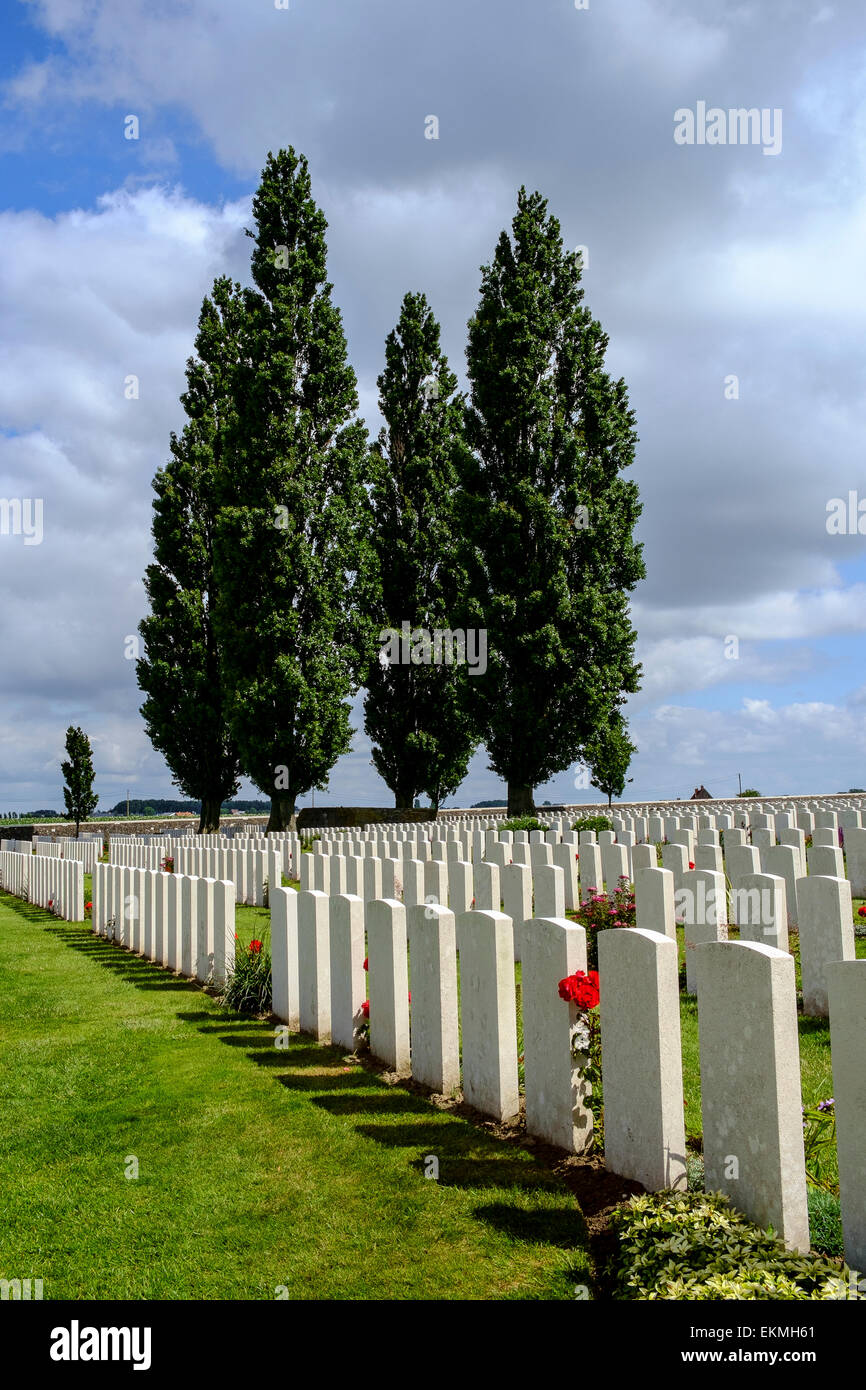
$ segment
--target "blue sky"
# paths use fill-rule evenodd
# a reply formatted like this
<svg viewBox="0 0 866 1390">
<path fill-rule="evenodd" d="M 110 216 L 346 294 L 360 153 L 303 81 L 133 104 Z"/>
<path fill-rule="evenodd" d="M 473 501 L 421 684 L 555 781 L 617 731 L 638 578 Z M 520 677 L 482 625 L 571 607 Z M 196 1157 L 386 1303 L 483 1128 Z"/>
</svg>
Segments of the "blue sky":
<svg viewBox="0 0 866 1390">
<path fill-rule="evenodd" d="M 866 783 L 866 546 L 861 535 L 828 536 L 826 502 L 857 488 L 865 498 L 866 16 L 853 7 L 794 0 L 723 8 L 708 0 L 613 0 L 579 12 L 566 0 L 443 0 L 434 8 L 391 0 L 292 0 L 288 11 L 221 0 L 113 5 L 106 0 L 4 0 L 0 156 L 0 498 L 45 498 L 45 541 L 26 548 L 20 536 L 0 536 L 0 651 L 16 653 L 0 673 L 0 810 L 61 805 L 59 765 L 67 723 L 81 723 L 93 737 L 100 796 L 173 796 L 170 774 L 143 734 L 133 668 L 122 652 L 145 610 L 141 576 L 149 557 L 150 482 L 183 418 L 178 402 L 201 299 L 218 273 L 247 279 L 249 202 L 268 151 L 291 143 L 310 157 L 314 192 L 329 221 L 329 262 L 369 429 L 378 429 L 375 377 L 404 292 L 423 288 L 442 323 L 443 343 L 462 381 L 466 322 L 478 297 L 479 269 L 510 222 L 521 182 L 544 192 L 569 244 L 589 246 L 585 299 L 609 335 L 608 370 L 625 378 L 641 436 L 634 472 L 641 491 L 648 577 L 633 598 L 645 684 L 627 707 L 637 751 L 631 796 L 688 796 L 701 781 L 719 796 L 736 792 L 738 774 L 766 794 L 831 792 Z M 701 103 L 782 111 L 782 152 L 747 146 L 676 145 L 673 113 Z M 354 750 L 335 767 L 325 802 L 387 805 L 358 716 Z M 457 800 L 464 804 L 503 792 L 480 750 Z M 538 800 L 577 799 L 572 768 L 538 791 Z M 423 139 L 428 114 L 440 117 L 440 140 Z M 139 399 L 124 400 L 123 380 L 139 377 Z M 126 115 L 138 116 L 139 139 L 124 139 Z M 724 656 L 727 636 L 739 637 L 738 658 Z M 740 382 L 736 400 L 724 393 L 730 373 Z"/>
</svg>

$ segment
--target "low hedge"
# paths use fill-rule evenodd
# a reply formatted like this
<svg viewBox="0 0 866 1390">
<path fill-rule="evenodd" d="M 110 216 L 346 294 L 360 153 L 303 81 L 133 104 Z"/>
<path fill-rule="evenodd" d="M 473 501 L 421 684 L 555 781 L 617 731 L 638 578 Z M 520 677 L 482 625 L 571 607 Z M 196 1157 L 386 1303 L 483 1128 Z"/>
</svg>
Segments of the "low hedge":
<svg viewBox="0 0 866 1390">
<path fill-rule="evenodd" d="M 533 816 L 525 815 L 507 819 L 496 826 L 497 831 L 509 831 L 513 832 L 520 831 L 539 831 L 546 832 L 550 827 Z"/>
<path fill-rule="evenodd" d="M 816 1255 L 789 1251 L 769 1232 L 751 1223 L 720 1193 L 686 1192 L 642 1193 L 614 1211 L 611 1219 L 619 1247 L 609 1269 L 615 1283 L 614 1297 L 621 1300 L 709 1301 L 714 1300 L 866 1300 L 866 1294 L 858 1288 L 858 1276 L 851 1277 L 848 1268 Z"/>
<path fill-rule="evenodd" d="M 596 815 L 575 820 L 571 827 L 572 831 L 593 831 L 597 833 L 606 830 L 613 830 L 613 824 L 611 820 L 602 815 Z"/>
</svg>

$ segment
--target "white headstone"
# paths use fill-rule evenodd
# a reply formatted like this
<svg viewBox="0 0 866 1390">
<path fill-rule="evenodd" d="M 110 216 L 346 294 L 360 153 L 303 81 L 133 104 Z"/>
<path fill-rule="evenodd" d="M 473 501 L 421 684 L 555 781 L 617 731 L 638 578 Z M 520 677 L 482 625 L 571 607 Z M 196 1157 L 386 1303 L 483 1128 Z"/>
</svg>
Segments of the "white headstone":
<svg viewBox="0 0 866 1390">
<path fill-rule="evenodd" d="M 825 971 L 829 1002 L 839 1184 L 845 1258 L 850 1267 L 862 1273 L 866 1271 L 866 1068 L 862 1065 L 866 1049 L 866 959 L 828 963 Z"/>
<path fill-rule="evenodd" d="M 330 1042 L 330 965 L 329 896 L 317 890 L 298 893 L 298 962 L 299 984 L 299 1019 L 300 1031 L 311 1035 L 321 1042 Z"/>
<path fill-rule="evenodd" d="M 398 901 L 385 899 L 370 903 L 367 915 L 370 1023 L 370 1047 L 372 1054 L 385 1062 L 397 1073 L 408 1073 L 410 1065 L 409 999 L 406 912 L 404 905 Z"/>
<path fill-rule="evenodd" d="M 738 1209 L 763 1229 L 771 1225 L 788 1247 L 808 1252 L 810 1242 L 805 1173 L 794 958 L 765 944 L 749 942 L 711 942 L 698 946 L 696 953 L 705 1189 L 724 1192 Z"/>
<path fill-rule="evenodd" d="M 826 967 L 830 962 L 853 960 L 855 955 L 851 886 L 845 878 L 810 876 L 797 880 L 800 944 L 800 958 L 804 1014 L 814 1017 L 826 1017 L 828 1013 Z"/>
<path fill-rule="evenodd" d="M 651 1191 L 669 1188 L 684 1191 L 687 1185 L 681 1050 L 677 944 L 669 936 L 639 928 L 618 928 L 599 933 L 599 971 L 603 995 L 601 1007 L 605 1166 L 611 1171 L 638 1182 Z M 666 870 L 650 869 L 643 873 L 668 874 Z"/>
<path fill-rule="evenodd" d="M 468 1104 L 501 1122 L 515 1118 L 519 1110 L 516 1022 L 516 999 L 512 925 L 510 919 L 500 912 L 477 910 L 466 914 L 460 920 L 458 932 L 461 961 L 461 1012 L 464 1098 Z"/>
<path fill-rule="evenodd" d="M 527 1132 L 571 1153 L 582 1153 L 591 1141 L 593 1129 L 590 1092 L 571 1054 L 571 1032 L 577 1020 L 576 1005 L 558 998 L 558 981 L 579 971 L 587 971 L 586 938 L 585 929 L 565 919 L 533 918 L 528 925 L 522 969 L 522 990 L 526 1116 Z"/>
<path fill-rule="evenodd" d="M 636 925 L 651 932 L 661 934 L 676 942 L 676 936 L 674 874 L 665 868 L 650 867 L 636 870 L 635 888 Z"/>
<path fill-rule="evenodd" d="M 411 907 L 407 913 L 409 948 L 412 964 L 413 994 L 411 1008 L 411 1061 L 413 1078 L 438 1093 L 450 1096 L 460 1083 L 457 968 L 455 914 L 445 906 Z"/>
<path fill-rule="evenodd" d="M 362 1021 L 361 1008 L 366 996 L 366 980 L 363 966 L 365 954 L 364 905 L 359 895 L 332 895 L 330 902 L 329 942 L 331 982 L 331 1037 L 334 1044 L 354 1053 L 358 1042 L 358 1028 Z"/>
</svg>

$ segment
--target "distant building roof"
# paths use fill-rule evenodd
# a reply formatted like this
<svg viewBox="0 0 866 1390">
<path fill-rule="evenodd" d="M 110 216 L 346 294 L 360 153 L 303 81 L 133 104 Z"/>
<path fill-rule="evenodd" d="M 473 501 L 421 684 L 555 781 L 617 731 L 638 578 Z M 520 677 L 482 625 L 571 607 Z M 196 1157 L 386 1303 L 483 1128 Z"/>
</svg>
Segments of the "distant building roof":
<svg viewBox="0 0 866 1390">
<path fill-rule="evenodd" d="M 691 800 L 700 799 L 712 799 L 711 795 L 702 784 L 700 787 L 696 788 L 692 795 Z"/>
</svg>

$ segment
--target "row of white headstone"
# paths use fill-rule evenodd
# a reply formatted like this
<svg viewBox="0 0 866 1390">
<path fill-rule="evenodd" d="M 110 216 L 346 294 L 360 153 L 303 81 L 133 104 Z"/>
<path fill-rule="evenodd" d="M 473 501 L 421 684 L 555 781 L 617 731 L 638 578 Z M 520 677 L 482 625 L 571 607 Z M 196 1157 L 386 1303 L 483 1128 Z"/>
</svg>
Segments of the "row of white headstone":
<svg viewBox="0 0 866 1390">
<path fill-rule="evenodd" d="M 23 854 L 12 851 L 0 850 L 0 888 L 37 906 L 50 910 L 58 917 L 67 921 L 84 921 L 84 868 L 80 861 Z"/>
<path fill-rule="evenodd" d="M 322 853 L 302 856 L 301 887 L 331 894 L 349 893 L 369 902 L 382 897 L 401 900 L 406 907 L 435 903 L 450 907 L 457 915 L 470 909 L 502 911 L 513 921 L 515 960 L 521 960 L 527 924 L 533 917 L 560 917 L 605 884 L 609 894 L 634 876 L 638 924 L 674 937 L 678 920 L 684 925 L 687 956 L 687 989 L 695 993 L 695 970 L 691 952 L 699 941 L 726 939 L 728 922 L 739 926 L 741 939 L 758 940 L 788 951 L 788 927 L 799 922 L 805 1012 L 826 1017 L 827 1001 L 823 969 L 827 961 L 855 958 L 851 883 L 846 878 L 814 872 L 800 877 L 793 862 L 784 876 L 757 872 L 758 850 L 739 845 L 729 849 L 730 903 L 724 873 L 719 869 L 689 868 L 683 845 L 665 845 L 662 854 L 669 868 L 656 868 L 655 846 L 631 847 L 605 842 L 600 846 L 585 841 L 579 846 L 581 878 L 571 844 L 529 846 L 546 860 L 504 864 L 488 860 L 473 864 L 459 860 L 383 859 Z M 788 903 L 801 905 L 791 913 Z"/>
<path fill-rule="evenodd" d="M 699 869 L 683 872 L 677 889 L 673 873 L 665 868 L 639 868 L 635 880 L 636 925 L 660 931 L 675 940 L 677 920 L 683 923 L 686 958 L 686 989 L 695 994 L 698 985 L 694 949 L 703 942 L 727 940 L 729 923 L 738 926 L 740 939 L 772 945 L 787 955 L 789 951 L 786 879 L 769 874 L 751 873 L 737 877 L 728 896 L 724 875 L 716 871 Z M 825 1018 L 829 1013 L 827 969 L 832 962 L 856 959 L 851 886 L 847 879 L 828 875 L 811 874 L 794 880 L 799 913 L 799 943 L 804 1014 Z"/>
<path fill-rule="evenodd" d="M 228 880 L 235 884 L 237 903 L 265 906 L 269 885 L 281 886 L 285 851 L 271 847 L 259 850 L 234 847 L 229 841 L 224 848 L 201 847 L 196 844 L 176 843 L 169 847 L 110 842 L 109 863 L 152 870 L 161 870 L 167 858 L 172 858 L 174 873 Z"/>
<path fill-rule="evenodd" d="M 368 900 L 378 897 L 401 898 L 408 907 L 422 901 L 447 903 L 458 913 L 470 907 L 504 911 L 518 924 L 534 916 L 560 915 L 586 899 L 593 891 L 613 894 L 623 881 L 634 882 L 657 864 L 655 844 L 634 844 L 629 832 L 608 832 L 580 834 L 579 859 L 573 852 L 576 835 L 561 838 L 553 831 L 535 833 L 528 843 L 502 838 L 490 831 L 470 847 L 459 837 L 431 844 L 413 839 L 354 843 L 341 839 L 317 843 L 313 854 L 301 856 L 301 887 L 331 893 L 350 892 Z M 814 936 L 841 959 L 853 953 L 852 896 L 866 896 L 866 828 L 847 829 L 848 876 L 839 846 L 818 842 L 807 853 L 802 829 L 781 829 L 793 842 L 780 845 L 745 843 L 745 831 L 732 828 L 724 832 L 724 855 L 717 830 L 700 830 L 695 844 L 692 830 L 668 828 L 677 839 L 662 846 L 662 864 L 671 876 L 675 920 L 702 927 L 733 922 L 747 930 L 761 928 L 761 939 L 787 950 L 787 929 L 798 926 L 804 913 L 813 915 L 804 932 L 811 940 Z M 835 838 L 836 830 L 816 828 L 815 837 Z M 727 904 L 725 873 L 731 881 L 731 906 Z M 755 830 L 752 835 L 770 837 L 774 832 Z M 827 878 L 844 885 L 828 889 Z"/>
<path fill-rule="evenodd" d="M 192 846 L 180 846 L 174 853 L 174 872 L 233 881 L 236 889 L 238 903 L 265 906 L 270 888 L 282 886 L 284 855 L 279 849 L 258 850 L 235 848 L 200 848 Z"/>
<path fill-rule="evenodd" d="M 102 855 L 102 838 L 98 837 L 74 839 L 70 837 L 54 840 L 47 837 L 34 837 L 32 843 L 35 854 L 55 858 L 73 859 L 81 862 L 85 873 L 92 873 L 94 865 Z"/>
<path fill-rule="evenodd" d="M 466 1102 L 501 1122 L 519 1115 L 517 1008 L 511 920 L 497 911 L 472 910 L 457 916 L 447 907 L 378 900 L 365 905 L 357 895 L 281 889 L 271 899 L 273 1013 L 295 1031 L 354 1050 L 368 1000 L 370 1051 L 397 1073 L 409 1074 L 435 1092 L 450 1094 L 461 1085 Z M 792 956 L 762 942 L 702 942 L 695 946 L 706 1188 L 726 1192 L 738 1208 L 762 1226 L 772 1225 L 790 1248 L 809 1249 L 794 963 Z M 605 930 L 599 940 L 606 1165 L 652 1190 L 686 1187 L 686 1169 L 677 947 L 671 936 L 643 928 Z M 591 1096 L 571 1048 L 577 1008 L 559 997 L 558 981 L 587 967 L 585 930 L 566 919 L 534 918 L 525 933 L 521 992 L 526 1130 L 569 1152 L 583 1152 L 592 1133 Z M 861 1067 L 866 1038 L 866 960 L 827 964 L 843 1225 L 847 1260 L 858 1270 L 866 1269 L 866 1071 Z"/>
<path fill-rule="evenodd" d="M 203 877 L 118 865 L 96 864 L 93 877 L 92 931 L 184 976 L 221 987 L 235 964 L 235 884 Z"/>
</svg>

